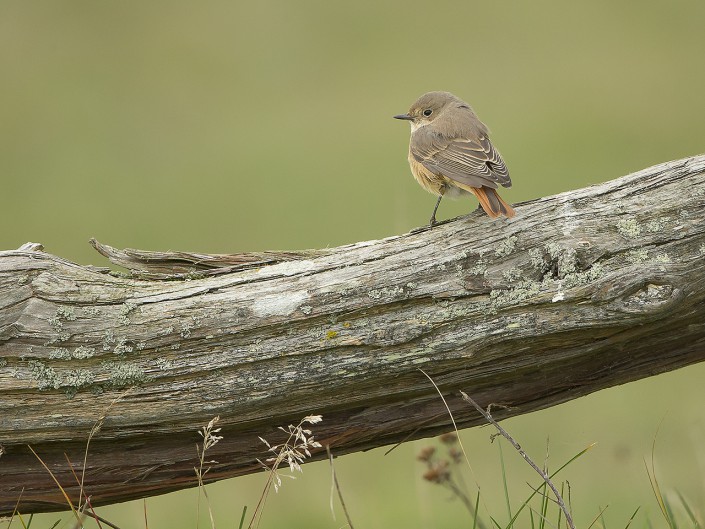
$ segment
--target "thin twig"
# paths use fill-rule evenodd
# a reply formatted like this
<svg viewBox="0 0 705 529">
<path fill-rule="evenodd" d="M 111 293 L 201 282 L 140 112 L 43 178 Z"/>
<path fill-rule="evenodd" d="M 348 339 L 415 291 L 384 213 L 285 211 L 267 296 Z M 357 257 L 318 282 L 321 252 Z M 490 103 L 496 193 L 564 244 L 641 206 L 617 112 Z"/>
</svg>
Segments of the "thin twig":
<svg viewBox="0 0 705 529">
<path fill-rule="evenodd" d="M 333 461 L 333 457 L 329 445 L 326 445 L 326 449 L 330 464 L 331 467 L 332 479 L 334 486 L 338 494 L 339 500 L 341 505 L 350 529 L 354 529 L 346 505 L 344 501 L 335 470 Z M 331 498 L 331 510 L 332 508 L 332 496 Z"/>
<path fill-rule="evenodd" d="M 474 400 L 465 393 L 461 391 L 462 398 L 469 403 L 489 422 L 497 429 L 502 436 L 510 442 L 528 464 L 538 473 L 553 492 L 559 505 L 565 516 L 567 525 L 572 529 L 576 529 L 572 517 L 559 492 L 549 477 L 541 468 L 536 465 L 521 447 L 508 432 L 493 419 L 489 412 L 480 407 Z"/>
</svg>

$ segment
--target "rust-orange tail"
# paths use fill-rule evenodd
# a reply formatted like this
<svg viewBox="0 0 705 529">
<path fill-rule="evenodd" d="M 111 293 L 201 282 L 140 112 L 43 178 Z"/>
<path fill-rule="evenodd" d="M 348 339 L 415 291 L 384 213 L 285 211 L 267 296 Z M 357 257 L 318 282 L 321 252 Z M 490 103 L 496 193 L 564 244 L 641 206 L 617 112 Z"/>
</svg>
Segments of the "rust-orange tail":
<svg viewBox="0 0 705 529">
<path fill-rule="evenodd" d="M 502 215 L 510 218 L 515 216 L 515 210 L 506 202 L 501 198 L 495 189 L 487 187 L 478 188 L 470 187 L 468 189 L 477 197 L 481 206 L 488 216 L 492 218 L 496 218 Z"/>
</svg>

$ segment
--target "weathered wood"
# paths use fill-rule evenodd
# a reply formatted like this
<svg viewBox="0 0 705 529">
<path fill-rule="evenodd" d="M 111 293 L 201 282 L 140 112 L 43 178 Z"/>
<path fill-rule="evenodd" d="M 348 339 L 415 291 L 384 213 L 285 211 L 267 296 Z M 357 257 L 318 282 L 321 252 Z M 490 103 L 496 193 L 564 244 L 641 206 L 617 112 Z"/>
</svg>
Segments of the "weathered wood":
<svg viewBox="0 0 705 529">
<path fill-rule="evenodd" d="M 197 429 L 219 414 L 224 438 L 209 455 L 219 461 L 206 476 L 212 481 L 255 471 L 266 450 L 258 435 L 276 443 L 282 437 L 276 428 L 317 412 L 324 420 L 313 428 L 319 440 L 341 454 L 449 430 L 449 419 L 433 387 L 418 368 L 430 374 L 443 390 L 460 426 L 468 427 L 483 420 L 457 396 L 461 388 L 484 406 L 491 402 L 511 406 L 494 414 L 500 418 L 544 408 L 608 387 L 705 360 L 705 155 L 660 165 L 607 183 L 518 205 L 516 219 L 492 221 L 480 212 L 413 233 L 321 251 L 250 254 L 243 256 L 201 256 L 120 251 L 103 246 L 101 251 L 135 270 L 129 278 L 73 263 L 30 247 L 0 253 L 0 441 L 6 453 L 0 457 L 0 515 L 11 512 L 20 496 L 22 512 L 62 509 L 66 506 L 56 485 L 26 446 L 30 443 L 74 499 L 79 490 L 63 453 L 80 472 L 88 433 L 103 413 L 104 425 L 91 441 L 84 483 L 94 505 L 141 497 L 195 485 Z M 233 267 L 226 273 L 206 273 L 223 265 Z"/>
</svg>

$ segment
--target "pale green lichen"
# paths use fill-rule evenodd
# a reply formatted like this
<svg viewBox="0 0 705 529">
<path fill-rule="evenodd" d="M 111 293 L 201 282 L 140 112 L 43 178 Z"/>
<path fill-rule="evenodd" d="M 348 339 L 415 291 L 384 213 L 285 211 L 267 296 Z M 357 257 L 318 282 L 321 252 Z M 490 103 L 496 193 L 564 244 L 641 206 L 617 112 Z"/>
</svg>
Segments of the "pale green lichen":
<svg viewBox="0 0 705 529">
<path fill-rule="evenodd" d="M 588 270 L 567 275 L 563 279 L 563 288 L 570 288 L 576 286 L 581 286 L 589 283 L 601 277 L 604 273 L 602 266 L 598 263 L 594 263 Z"/>
<path fill-rule="evenodd" d="M 655 256 L 654 259 L 655 262 L 661 264 L 665 264 L 670 263 L 673 261 L 666 251 Z"/>
<path fill-rule="evenodd" d="M 71 360 L 71 355 L 70 351 L 66 348 L 59 348 L 49 352 L 49 359 Z"/>
<path fill-rule="evenodd" d="M 50 345 L 59 342 L 67 341 L 70 337 L 70 334 L 64 330 L 64 321 L 72 321 L 76 320 L 75 312 L 73 307 L 58 307 L 53 317 L 49 318 L 49 323 L 57 334 L 57 336 L 45 344 Z"/>
<path fill-rule="evenodd" d="M 538 270 L 543 270 L 545 263 L 543 252 L 537 248 L 531 248 L 528 253 L 530 260 L 532 266 Z"/>
<path fill-rule="evenodd" d="M 631 239 L 639 237 L 641 233 L 641 228 L 638 222 L 633 218 L 629 218 L 627 219 L 621 219 L 617 224 L 617 230 L 623 237 Z"/>
<path fill-rule="evenodd" d="M 468 271 L 471 274 L 484 276 L 488 270 L 487 266 L 489 262 L 484 256 L 485 254 L 485 250 L 479 252 L 477 260 L 475 263 Z"/>
<path fill-rule="evenodd" d="M 180 336 L 185 339 L 189 338 L 191 335 L 191 331 L 193 327 L 193 325 L 187 322 L 186 322 L 182 324 L 182 328 L 180 332 Z"/>
<path fill-rule="evenodd" d="M 548 253 L 551 260 L 555 260 L 560 257 L 563 251 L 563 247 L 558 244 L 551 242 L 544 245 L 547 254 Z"/>
<path fill-rule="evenodd" d="M 69 398 L 73 397 L 80 388 L 87 386 L 93 383 L 95 377 L 92 372 L 86 369 L 74 369 L 63 371 L 59 371 L 38 360 L 33 360 L 28 363 L 32 377 L 37 381 L 37 386 L 39 390 L 64 388 L 66 393 Z"/>
<path fill-rule="evenodd" d="M 505 257 L 511 254 L 514 250 L 516 246 L 517 238 L 516 236 L 511 236 L 506 239 L 500 242 L 494 252 L 497 257 Z"/>
<path fill-rule="evenodd" d="M 126 302 L 121 306 L 120 310 L 120 314 L 119 321 L 124 325 L 129 325 L 130 323 L 129 314 L 138 306 L 135 304 L 130 302 Z"/>
<path fill-rule="evenodd" d="M 370 290 L 367 296 L 374 300 L 378 300 L 382 298 L 393 298 L 404 294 L 404 288 L 397 286 L 390 287 Z"/>
<path fill-rule="evenodd" d="M 75 311 L 73 307 L 60 307 L 56 309 L 55 317 L 61 319 L 68 321 L 75 321 L 77 318 L 75 314 Z"/>
<path fill-rule="evenodd" d="M 503 271 L 502 275 L 504 279 L 508 282 L 514 282 L 521 278 L 521 271 L 517 268 L 513 267 L 509 269 L 504 271 Z"/>
<path fill-rule="evenodd" d="M 492 290 L 490 293 L 491 306 L 495 309 L 501 307 L 515 304 L 523 302 L 539 293 L 541 284 L 535 281 L 530 280 L 519 283 L 513 288 L 501 290 Z"/>
<path fill-rule="evenodd" d="M 150 379 L 142 368 L 137 365 L 127 362 L 105 362 L 100 365 L 108 372 L 109 378 L 108 384 L 113 387 L 118 388 L 139 385 Z"/>
<path fill-rule="evenodd" d="M 648 250 L 643 248 L 639 248 L 631 251 L 626 254 L 627 261 L 633 264 L 639 264 L 644 262 L 648 260 Z"/>
<path fill-rule="evenodd" d="M 133 346 L 129 344 L 127 339 L 125 337 L 121 337 L 117 342 L 112 352 L 117 355 L 121 355 L 127 353 L 133 352 Z"/>
<path fill-rule="evenodd" d="M 645 226 L 645 230 L 650 233 L 654 233 L 662 231 L 666 226 L 669 220 L 668 218 L 657 218 L 649 221 Z"/>
<path fill-rule="evenodd" d="M 160 370 L 164 371 L 172 369 L 174 367 L 174 363 L 170 360 L 165 358 L 161 358 L 156 359 L 154 363 Z"/>
<path fill-rule="evenodd" d="M 83 315 L 87 317 L 93 317 L 99 315 L 101 312 L 101 310 L 95 307 L 84 307 L 82 310 Z"/>
<path fill-rule="evenodd" d="M 82 388 L 90 385 L 94 382 L 95 376 L 92 372 L 87 369 L 73 369 L 67 371 L 64 375 L 62 383 L 62 386 L 65 386 L 65 390 L 68 397 L 71 398 Z"/>
<path fill-rule="evenodd" d="M 481 258 L 477 262 L 477 263 L 468 270 L 469 273 L 475 275 L 484 276 L 488 269 L 487 265 L 487 261 Z"/>
<path fill-rule="evenodd" d="M 102 349 L 105 351 L 109 351 L 116 342 L 117 341 L 113 332 L 111 329 L 108 329 L 103 336 L 102 343 Z"/>
<path fill-rule="evenodd" d="M 86 359 L 95 356 L 96 351 L 93 347 L 80 346 L 73 350 L 72 357 L 75 359 Z"/>
<path fill-rule="evenodd" d="M 569 275 L 576 273 L 577 269 L 577 258 L 575 249 L 571 248 L 565 248 L 560 254 L 558 258 L 557 273 L 559 278 L 563 278 Z"/>
</svg>

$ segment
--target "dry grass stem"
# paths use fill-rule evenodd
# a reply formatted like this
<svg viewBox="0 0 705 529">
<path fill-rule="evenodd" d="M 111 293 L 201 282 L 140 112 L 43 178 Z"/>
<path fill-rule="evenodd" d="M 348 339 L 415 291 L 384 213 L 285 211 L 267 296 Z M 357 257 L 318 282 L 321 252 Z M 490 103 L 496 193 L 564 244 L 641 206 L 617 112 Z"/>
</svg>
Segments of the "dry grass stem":
<svg viewBox="0 0 705 529">
<path fill-rule="evenodd" d="M 266 500 L 272 487 L 277 493 L 282 484 L 282 477 L 295 478 L 292 474 L 282 476 L 279 472 L 279 468 L 282 463 L 287 462 L 291 472 L 297 471 L 302 472 L 301 465 L 307 457 L 311 457 L 310 449 L 317 448 L 323 448 L 321 444 L 315 440 L 311 430 L 304 428 L 304 424 L 316 424 L 322 421 L 322 415 L 310 415 L 303 418 L 296 426 L 290 424 L 286 429 L 282 427 L 277 428 L 289 436 L 283 444 L 272 445 L 264 438 L 258 437 L 274 455 L 264 461 L 257 459 L 262 468 L 269 472 L 267 481 L 247 529 L 258 526 Z"/>
<path fill-rule="evenodd" d="M 494 426 L 503 437 L 509 441 L 527 463 L 539 474 L 546 484 L 552 490 L 557 502 L 564 514 L 568 528 L 576 529 L 571 515 L 561 495 L 545 471 L 538 467 L 528 455 L 507 431 L 493 419 L 489 411 L 482 408 L 470 397 L 465 393 L 461 391 L 462 398 L 469 403 L 490 423 Z"/>
<path fill-rule="evenodd" d="M 334 521 L 335 519 L 335 513 L 333 507 L 333 488 L 337 491 L 338 497 L 350 529 L 354 529 L 353 525 L 343 498 L 342 493 L 335 470 L 332 454 L 330 450 L 330 446 L 326 444 L 326 449 L 330 464 L 332 477 L 332 484 L 330 500 L 330 506 Z"/>
<path fill-rule="evenodd" d="M 196 527 L 198 528 L 200 520 L 200 506 L 201 492 L 205 496 L 212 529 L 215 529 L 215 525 L 214 518 L 209 498 L 204 485 L 203 478 L 210 469 L 210 465 L 204 469 L 205 464 L 217 464 L 218 462 L 214 460 L 205 461 L 206 452 L 218 443 L 224 437 L 217 435 L 221 430 L 221 428 L 215 428 L 221 417 L 217 416 L 210 420 L 208 424 L 200 429 L 198 433 L 203 439 L 203 443 L 202 448 L 196 443 L 196 448 L 199 462 L 199 466 L 194 468 L 198 481 L 199 492 L 197 506 L 197 522 Z M 145 513 L 145 523 L 146 521 L 146 511 Z"/>
</svg>

